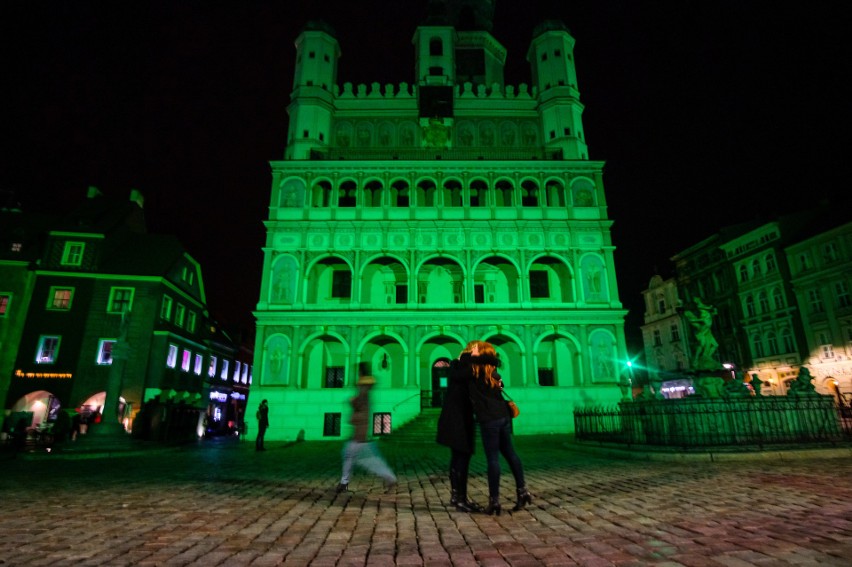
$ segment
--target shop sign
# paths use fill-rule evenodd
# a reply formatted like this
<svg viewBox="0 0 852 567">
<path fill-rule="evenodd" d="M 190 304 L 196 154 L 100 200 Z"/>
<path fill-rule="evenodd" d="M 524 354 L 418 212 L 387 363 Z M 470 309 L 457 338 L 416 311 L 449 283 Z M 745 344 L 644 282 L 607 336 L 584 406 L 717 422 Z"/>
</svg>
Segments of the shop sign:
<svg viewBox="0 0 852 567">
<path fill-rule="evenodd" d="M 221 392 L 211 391 L 209 396 L 212 401 L 225 402 L 228 400 L 228 394 Z"/>
<path fill-rule="evenodd" d="M 245 394 L 242 394 L 238 392 L 235 391 L 230 394 L 231 398 L 235 399 L 236 400 L 245 400 L 246 398 Z"/>
<path fill-rule="evenodd" d="M 73 379 L 73 373 L 61 373 L 39 372 L 25 372 L 20 369 L 15 371 L 15 376 L 19 378 L 36 379 Z"/>
</svg>

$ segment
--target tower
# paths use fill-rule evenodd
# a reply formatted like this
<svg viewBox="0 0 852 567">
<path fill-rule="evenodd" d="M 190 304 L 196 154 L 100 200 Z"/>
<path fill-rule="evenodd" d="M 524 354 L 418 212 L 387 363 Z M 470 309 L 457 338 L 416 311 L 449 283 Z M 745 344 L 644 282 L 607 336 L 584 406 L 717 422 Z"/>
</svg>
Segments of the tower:
<svg viewBox="0 0 852 567">
<path fill-rule="evenodd" d="M 360 363 L 369 363 L 378 382 L 373 396 L 375 434 L 393 431 L 422 412 L 441 405 L 449 363 L 473 338 L 492 342 L 504 362 L 501 372 L 508 391 L 525 410 L 515 432 L 524 434 L 573 431 L 572 408 L 594 402 L 617 403 L 626 349 L 623 330 L 625 311 L 619 302 L 601 162 L 589 160 L 580 124 L 581 109 L 572 60 L 573 40 L 562 25 L 550 23 L 536 30 L 530 50 L 534 85 L 505 83 L 503 70 L 508 52 L 492 34 L 493 2 L 485 0 L 432 0 L 424 23 L 414 33 L 414 80 L 393 85 L 331 85 L 335 67 L 304 67 L 310 48 L 335 60 L 339 50 L 331 32 L 314 23 L 297 38 L 297 71 L 290 107 L 290 136 L 284 160 L 272 162 L 272 186 L 260 297 L 253 390 L 271 403 L 270 439 L 338 439 L 347 432 L 346 405 Z M 542 54 L 557 60 L 542 66 Z"/>
</svg>

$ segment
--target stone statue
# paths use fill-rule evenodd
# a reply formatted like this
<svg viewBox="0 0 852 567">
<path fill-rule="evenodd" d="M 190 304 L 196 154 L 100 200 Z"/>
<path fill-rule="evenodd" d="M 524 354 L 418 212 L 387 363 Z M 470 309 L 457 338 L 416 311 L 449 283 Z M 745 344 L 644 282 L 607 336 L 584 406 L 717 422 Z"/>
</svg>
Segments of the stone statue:
<svg viewBox="0 0 852 567">
<path fill-rule="evenodd" d="M 763 383 L 759 378 L 758 374 L 754 373 L 751 376 L 751 385 L 755 396 L 761 396 L 761 390 Z"/>
<path fill-rule="evenodd" d="M 812 382 L 812 377 L 808 368 L 803 366 L 800 370 L 796 378 L 789 383 L 789 389 L 787 393 L 788 396 L 801 396 L 816 395 L 815 388 Z"/>
<path fill-rule="evenodd" d="M 699 298 L 694 298 L 695 310 L 684 312 L 684 317 L 692 327 L 697 344 L 692 363 L 693 370 L 715 370 L 721 367 L 715 358 L 718 347 L 718 343 L 712 333 L 712 324 L 713 318 L 717 313 L 715 307 L 706 304 Z"/>
</svg>

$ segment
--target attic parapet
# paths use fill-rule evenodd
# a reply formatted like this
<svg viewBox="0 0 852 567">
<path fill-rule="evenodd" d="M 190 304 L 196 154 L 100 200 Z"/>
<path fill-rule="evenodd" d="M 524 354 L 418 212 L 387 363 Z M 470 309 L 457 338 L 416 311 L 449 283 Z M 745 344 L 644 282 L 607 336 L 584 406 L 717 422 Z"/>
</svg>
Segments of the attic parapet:
<svg viewBox="0 0 852 567">
<path fill-rule="evenodd" d="M 343 84 L 342 93 L 339 86 L 335 85 L 333 91 L 335 97 L 345 99 L 389 99 L 412 98 L 416 96 L 416 86 L 402 81 L 397 85 L 389 83 L 382 86 L 379 82 L 374 82 L 369 85 L 361 84 L 354 86 L 350 81 Z M 459 85 L 455 85 L 455 96 L 466 98 L 515 99 L 529 100 L 538 96 L 536 87 L 531 88 L 525 83 L 521 83 L 517 87 L 510 85 L 504 86 L 496 82 L 489 87 L 481 84 L 475 85 L 469 82 Z"/>
</svg>

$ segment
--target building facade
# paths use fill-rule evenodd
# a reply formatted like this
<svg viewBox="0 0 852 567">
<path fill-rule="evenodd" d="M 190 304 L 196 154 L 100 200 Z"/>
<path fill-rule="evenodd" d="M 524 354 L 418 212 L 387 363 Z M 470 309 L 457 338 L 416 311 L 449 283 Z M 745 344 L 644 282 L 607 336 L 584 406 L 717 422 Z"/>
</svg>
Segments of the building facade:
<svg viewBox="0 0 852 567">
<path fill-rule="evenodd" d="M 374 394 L 375 434 L 386 433 L 416 417 L 426 407 L 440 407 L 449 363 L 471 339 L 492 342 L 503 361 L 501 372 L 508 392 L 523 407 L 524 419 L 516 421 L 517 433 L 568 432 L 573 430 L 572 410 L 576 405 L 618 401 L 626 350 L 623 330 L 624 312 L 618 296 L 601 162 L 588 160 L 573 55 L 574 40 L 561 23 L 547 22 L 536 29 L 527 55 L 532 71 L 532 86 L 504 84 L 505 48 L 491 35 L 490 2 L 439 3 L 414 34 L 415 81 L 396 85 L 337 85 L 337 63 L 341 52 L 333 31 L 323 24 L 310 23 L 296 40 L 296 63 L 285 160 L 272 162 L 272 187 L 257 324 L 253 398 L 270 400 L 270 439 L 338 439 L 346 433 L 346 409 L 359 362 L 369 362 L 379 383 Z"/>
<path fill-rule="evenodd" d="M 642 331 L 645 365 L 651 387 L 660 390 L 653 393 L 667 397 L 682 397 L 690 393 L 690 386 L 684 379 L 684 372 L 690 369 L 690 360 L 689 327 L 681 314 L 682 302 L 678 293 L 677 283 L 674 278 L 664 279 L 656 274 L 649 282 L 649 287 L 643 291 L 645 310 Z"/>
<path fill-rule="evenodd" d="M 152 428 L 149 417 L 157 424 L 168 421 L 162 416 L 195 414 L 196 418 L 213 407 L 212 392 L 236 393 L 244 409 L 251 373 L 251 356 L 242 352 L 209 317 L 200 266 L 173 237 L 146 233 L 142 196 L 134 190 L 128 200 L 109 199 L 90 187 L 88 198 L 73 210 L 43 222 L 39 233 L 22 240 L 17 253 L 30 262 L 17 262 L 12 288 L 6 285 L 0 297 L 9 296 L 1 322 L 14 321 L 18 331 L 4 335 L 5 408 L 10 415 L 25 415 L 29 426 L 38 430 L 49 426 L 60 411 L 103 412 L 110 380 L 116 378 L 125 427 L 158 439 L 174 438 L 178 431 Z M 18 212 L 14 218 L 29 227 L 31 215 Z M 136 419 L 144 407 L 144 425 Z M 181 433 L 197 431 L 194 425 Z M 7 261 L 0 269 L 12 269 Z"/>
</svg>

